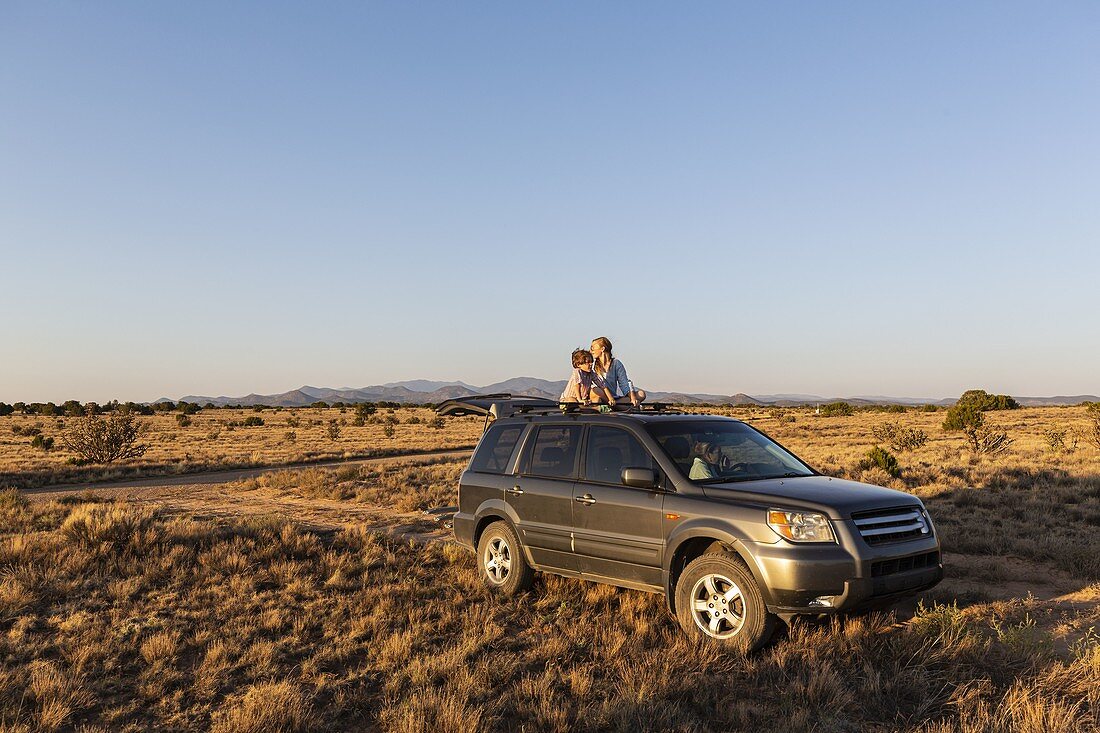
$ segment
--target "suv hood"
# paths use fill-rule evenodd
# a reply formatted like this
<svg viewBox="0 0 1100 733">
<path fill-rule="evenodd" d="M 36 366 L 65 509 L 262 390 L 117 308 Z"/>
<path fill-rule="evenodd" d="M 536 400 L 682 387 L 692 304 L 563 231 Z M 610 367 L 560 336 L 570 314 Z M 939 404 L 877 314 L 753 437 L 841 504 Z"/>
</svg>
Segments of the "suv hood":
<svg viewBox="0 0 1100 733">
<path fill-rule="evenodd" d="M 849 519 L 852 512 L 900 506 L 922 504 L 917 497 L 900 491 L 852 481 L 821 476 L 807 476 L 706 485 L 702 487 L 708 499 L 720 501 L 727 499 L 738 502 L 748 501 L 772 505 L 779 504 L 786 507 L 811 509 L 825 513 L 834 519 Z"/>
</svg>

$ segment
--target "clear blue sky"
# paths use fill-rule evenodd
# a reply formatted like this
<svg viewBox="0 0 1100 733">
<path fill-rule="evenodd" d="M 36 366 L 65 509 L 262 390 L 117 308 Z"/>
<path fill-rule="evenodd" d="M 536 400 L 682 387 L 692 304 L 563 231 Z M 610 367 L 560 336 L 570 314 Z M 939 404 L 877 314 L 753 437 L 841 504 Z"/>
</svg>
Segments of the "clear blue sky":
<svg viewBox="0 0 1100 733">
<path fill-rule="evenodd" d="M 689 3 L 112 3 L 8 1 L 0 7 L 0 401 L 133 399 L 281 391 L 303 385 L 358 386 L 411 378 L 459 379 L 479 385 L 518 375 L 565 378 L 571 348 L 608 334 L 639 386 L 687 391 L 953 397 L 971 386 L 1026 396 L 1100 391 L 1100 3 Z"/>
</svg>

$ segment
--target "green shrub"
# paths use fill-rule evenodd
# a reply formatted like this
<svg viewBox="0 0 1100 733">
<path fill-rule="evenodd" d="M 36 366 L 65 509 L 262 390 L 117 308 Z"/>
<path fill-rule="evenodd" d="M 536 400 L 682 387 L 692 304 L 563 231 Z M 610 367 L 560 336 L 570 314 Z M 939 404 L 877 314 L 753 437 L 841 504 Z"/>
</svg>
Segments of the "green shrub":
<svg viewBox="0 0 1100 733">
<path fill-rule="evenodd" d="M 942 426 L 945 431 L 957 431 L 980 428 L 985 424 L 981 409 L 972 403 L 965 403 L 961 401 L 949 409 Z"/>
<path fill-rule="evenodd" d="M 383 434 L 388 438 L 393 438 L 395 435 L 395 427 L 391 424 L 386 424 L 383 429 Z"/>
<path fill-rule="evenodd" d="M 860 462 L 859 466 L 861 470 L 867 470 L 873 467 L 876 467 L 881 469 L 891 476 L 895 478 L 899 477 L 901 473 L 901 467 L 897 459 L 893 454 L 879 446 L 875 446 L 866 454 L 866 458 Z"/>
<path fill-rule="evenodd" d="M 824 417 L 846 416 L 850 416 L 854 414 L 854 410 L 850 404 L 846 402 L 840 401 L 821 405 L 818 409 L 818 414 Z"/>
<path fill-rule="evenodd" d="M 184 413 L 177 413 L 175 417 L 179 427 L 187 427 L 191 425 L 192 421 L 188 414 Z"/>
<path fill-rule="evenodd" d="M 994 395 L 980 389 L 971 389 L 962 394 L 956 404 L 971 404 L 983 411 L 1017 409 L 1021 406 L 1015 399 L 1007 395 Z"/>
<path fill-rule="evenodd" d="M 40 434 L 35 436 L 31 443 L 32 447 L 42 450 L 43 452 L 47 452 L 53 449 L 55 441 L 53 437 L 46 437 Z"/>
<path fill-rule="evenodd" d="M 335 441 L 340 437 L 340 427 L 336 420 L 334 419 L 329 421 L 329 423 L 326 432 L 329 439 Z"/>
<path fill-rule="evenodd" d="M 245 427 L 256 427 L 264 425 L 264 419 L 260 417 L 256 416 L 250 416 L 242 420 L 241 425 Z"/>
<path fill-rule="evenodd" d="M 14 406 L 1 402 L 0 403 L 0 416 L 6 416 L 12 414 L 15 410 Z"/>
</svg>

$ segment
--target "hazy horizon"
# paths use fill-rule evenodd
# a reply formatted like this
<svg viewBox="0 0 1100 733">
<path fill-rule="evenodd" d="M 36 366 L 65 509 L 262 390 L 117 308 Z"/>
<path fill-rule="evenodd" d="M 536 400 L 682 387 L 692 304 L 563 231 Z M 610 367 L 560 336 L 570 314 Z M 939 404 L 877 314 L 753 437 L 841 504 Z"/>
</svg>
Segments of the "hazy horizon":
<svg viewBox="0 0 1100 733">
<path fill-rule="evenodd" d="M 982 384 L 973 384 L 951 394 L 913 393 L 888 393 L 863 390 L 842 393 L 818 392 L 810 390 L 765 390 L 750 392 L 738 389 L 721 389 L 717 390 L 687 389 L 676 386 L 646 385 L 651 391 L 693 394 L 711 394 L 727 396 L 743 394 L 753 397 L 781 395 L 809 395 L 824 398 L 887 397 L 891 398 L 936 401 L 955 398 L 967 389 L 984 389 L 990 393 L 1007 394 L 1016 397 L 1043 397 L 1097 395 L 1098 390 L 1043 394 L 1035 393 L 1008 392 Z M 166 398 L 175 401 L 187 396 L 198 396 L 214 398 L 225 397 L 244 397 L 250 394 L 276 395 L 307 387 L 322 389 L 362 389 L 367 387 L 382 386 L 384 382 L 368 382 L 360 384 L 325 384 L 314 382 L 304 382 L 293 386 L 270 389 L 249 389 L 242 391 L 212 390 L 171 393 L 167 392 L 148 397 L 118 396 L 102 396 L 97 399 L 71 395 L 31 399 L 0 396 L 0 402 L 49 403 L 60 404 L 69 399 L 75 399 L 81 403 L 94 402 L 102 404 L 112 400 L 149 403 Z M 474 387 L 483 387 L 516 378 L 534 378 L 549 381 L 564 381 L 566 377 L 541 376 L 528 374 L 517 375 L 481 382 L 475 382 L 464 379 L 434 379 L 422 377 L 414 377 L 403 380 L 391 380 L 391 383 L 409 382 L 419 380 L 434 382 L 461 382 Z"/>
<path fill-rule="evenodd" d="M 166 396 L 272 394 L 304 385 L 366 385 L 443 375 L 482 385 L 522 375 L 564 379 L 571 349 L 606 334 L 639 387 L 682 392 L 952 397 L 971 387 L 1020 396 L 1100 394 L 1095 314 L 1100 311 L 1100 137 L 1100 4 L 1067 4 L 668 6 L 369 4 L 263 7 L 197 2 L 180 6 L 14 2 L 0 10 L 0 161 L 0 252 L 6 297 L 0 327 L 0 401 L 151 400 Z"/>
</svg>

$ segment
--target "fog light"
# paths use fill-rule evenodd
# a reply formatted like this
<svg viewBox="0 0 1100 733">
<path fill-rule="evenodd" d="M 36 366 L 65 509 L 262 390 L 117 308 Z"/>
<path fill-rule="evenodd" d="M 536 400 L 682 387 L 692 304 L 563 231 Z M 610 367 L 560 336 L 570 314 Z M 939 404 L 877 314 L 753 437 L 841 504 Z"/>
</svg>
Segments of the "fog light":
<svg viewBox="0 0 1100 733">
<path fill-rule="evenodd" d="M 835 596 L 821 596 L 810 601 L 809 606 L 812 607 L 833 607 Z"/>
</svg>

